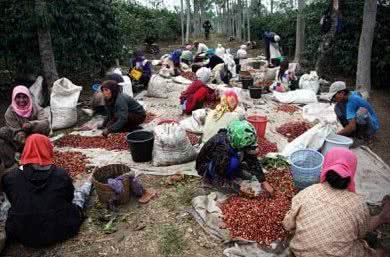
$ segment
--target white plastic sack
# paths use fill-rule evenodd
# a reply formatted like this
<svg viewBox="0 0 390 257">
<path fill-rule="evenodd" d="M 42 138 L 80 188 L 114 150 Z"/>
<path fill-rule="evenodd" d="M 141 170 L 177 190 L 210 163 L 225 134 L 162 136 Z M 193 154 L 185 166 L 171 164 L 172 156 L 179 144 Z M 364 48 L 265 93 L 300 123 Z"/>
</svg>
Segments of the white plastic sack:
<svg viewBox="0 0 390 257">
<path fill-rule="evenodd" d="M 228 49 L 227 48 L 226 53 L 223 57 L 224 62 L 227 66 L 229 71 L 232 73 L 232 77 L 236 77 L 237 75 L 236 70 L 236 66 L 233 55 L 230 54 L 230 49 Z"/>
<path fill-rule="evenodd" d="M 164 66 L 164 67 L 161 68 L 159 72 L 159 75 L 162 77 L 166 78 L 170 78 L 171 76 L 171 69 L 168 68 Z"/>
<path fill-rule="evenodd" d="M 204 109 L 199 109 L 192 112 L 192 116 L 183 120 L 179 123 L 182 128 L 187 131 L 195 133 L 202 134 L 203 132 L 204 125 L 207 114 L 207 111 Z"/>
<path fill-rule="evenodd" d="M 317 103 L 318 101 L 316 95 L 312 90 L 304 89 L 298 89 L 300 90 L 291 91 L 282 93 L 274 91 L 273 93 L 273 97 L 279 102 L 284 103 L 307 104 L 312 103 Z"/>
<path fill-rule="evenodd" d="M 52 90 L 50 102 L 51 110 L 51 126 L 53 130 L 67 128 L 73 126 L 77 121 L 77 104 L 82 87 L 74 85 L 68 78 L 62 78 L 54 82 Z"/>
<path fill-rule="evenodd" d="M 313 122 L 317 120 L 330 123 L 337 123 L 337 118 L 336 114 L 334 110 L 335 105 L 333 104 L 331 105 L 327 103 L 312 103 L 314 104 L 309 104 L 303 107 L 303 118 L 308 121 Z"/>
<path fill-rule="evenodd" d="M 219 57 L 223 58 L 225 54 L 225 48 L 220 44 L 218 44 L 218 46 L 215 51 L 215 54 Z"/>
<path fill-rule="evenodd" d="M 123 94 L 125 94 L 131 97 L 133 97 L 133 92 L 131 80 L 128 76 L 123 76 L 120 68 L 116 68 L 111 72 L 115 74 L 121 75 L 124 82 L 119 83 L 120 86 L 122 86 L 123 92 Z"/>
<path fill-rule="evenodd" d="M 191 84 L 192 82 L 192 81 L 185 78 L 181 76 L 175 76 L 177 77 L 173 77 L 172 80 L 173 81 L 176 83 L 187 85 Z"/>
<path fill-rule="evenodd" d="M 274 80 L 279 71 L 279 67 L 274 67 L 276 68 L 267 68 L 265 71 L 264 76 L 264 80 Z"/>
<path fill-rule="evenodd" d="M 303 134 L 295 139 L 287 145 L 284 149 L 281 154 L 284 156 L 288 157 L 294 152 L 298 150 L 309 149 L 319 150 L 325 142 L 325 138 L 330 134 L 336 131 L 335 125 L 327 123 L 320 123 L 315 126 L 307 131 Z"/>
<path fill-rule="evenodd" d="M 168 81 L 164 78 L 159 75 L 152 75 L 148 85 L 147 94 L 148 97 L 163 98 L 168 98 Z"/>
<path fill-rule="evenodd" d="M 197 154 L 195 148 L 191 144 L 190 140 L 187 136 L 186 132 L 179 124 L 173 123 L 167 124 L 162 124 L 155 127 L 154 132 L 154 144 L 152 156 L 154 157 L 152 162 L 153 166 L 167 166 L 184 163 L 195 160 Z"/>
<path fill-rule="evenodd" d="M 42 92 L 42 89 L 43 77 L 39 75 L 34 83 L 29 89 L 31 93 L 33 99 L 33 103 L 42 106 L 44 102 L 44 100 Z"/>
<path fill-rule="evenodd" d="M 305 89 L 312 90 L 316 95 L 320 87 L 320 85 L 319 78 L 316 71 L 311 71 L 310 74 L 306 74 L 302 75 L 299 81 L 299 88 L 301 89 Z"/>
<path fill-rule="evenodd" d="M 122 76 L 122 77 L 124 81 L 124 82 L 118 84 L 121 85 L 123 90 L 123 94 L 127 95 L 131 97 L 135 96 L 134 95 L 133 92 L 131 78 L 130 80 L 129 76 Z"/>
</svg>

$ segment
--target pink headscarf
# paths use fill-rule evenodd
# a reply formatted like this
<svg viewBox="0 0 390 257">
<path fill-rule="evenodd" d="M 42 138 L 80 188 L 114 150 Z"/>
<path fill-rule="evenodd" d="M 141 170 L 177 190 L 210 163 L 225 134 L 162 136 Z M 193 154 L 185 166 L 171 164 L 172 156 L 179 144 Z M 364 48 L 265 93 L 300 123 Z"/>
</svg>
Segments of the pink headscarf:
<svg viewBox="0 0 390 257">
<path fill-rule="evenodd" d="M 13 109 L 16 113 L 18 115 L 25 118 L 30 118 L 32 113 L 33 107 L 32 101 L 32 97 L 30 92 L 28 88 L 24 86 L 20 85 L 18 85 L 13 89 L 12 98 L 12 103 L 11 105 Z M 17 105 L 15 99 L 17 94 L 22 94 L 26 95 L 29 99 L 29 103 L 25 107 L 21 107 Z"/>
<path fill-rule="evenodd" d="M 356 171 L 357 165 L 357 158 L 355 154 L 350 150 L 345 148 L 336 148 L 332 148 L 326 155 L 324 160 L 324 164 L 321 172 L 320 179 L 321 184 L 326 181 L 326 176 L 328 172 L 332 170 L 343 178 L 350 177 L 350 183 L 347 189 L 351 192 L 355 192 L 355 183 L 354 179 Z"/>
</svg>

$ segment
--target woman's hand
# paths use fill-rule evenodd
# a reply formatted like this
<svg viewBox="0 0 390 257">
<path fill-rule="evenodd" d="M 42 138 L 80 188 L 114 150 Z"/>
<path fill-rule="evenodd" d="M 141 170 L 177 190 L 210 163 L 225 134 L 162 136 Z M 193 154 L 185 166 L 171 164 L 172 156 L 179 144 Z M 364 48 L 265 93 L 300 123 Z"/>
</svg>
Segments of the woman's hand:
<svg viewBox="0 0 390 257">
<path fill-rule="evenodd" d="M 26 134 L 24 131 L 19 131 L 15 136 L 14 140 L 18 143 L 24 145 L 26 140 L 27 135 Z"/>
<path fill-rule="evenodd" d="M 266 181 L 262 183 L 262 188 L 268 193 L 271 198 L 274 192 L 274 190 L 270 184 Z"/>
<path fill-rule="evenodd" d="M 109 130 L 108 129 L 104 129 L 102 133 L 102 136 L 107 137 L 108 137 L 109 133 Z"/>
<path fill-rule="evenodd" d="M 380 215 L 380 219 L 381 223 L 390 223 L 390 199 L 388 198 L 384 198 L 382 206 L 384 206 L 383 207 L 382 211 Z"/>
<path fill-rule="evenodd" d="M 32 127 L 31 123 L 27 122 L 26 122 L 22 125 L 22 129 L 26 131 L 30 131 Z"/>
</svg>

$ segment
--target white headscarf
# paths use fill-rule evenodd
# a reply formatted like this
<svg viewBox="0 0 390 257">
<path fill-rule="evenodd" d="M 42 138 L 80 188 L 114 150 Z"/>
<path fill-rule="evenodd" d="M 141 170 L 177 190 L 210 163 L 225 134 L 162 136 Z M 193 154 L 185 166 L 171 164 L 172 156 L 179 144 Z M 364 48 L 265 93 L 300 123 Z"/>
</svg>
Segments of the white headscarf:
<svg viewBox="0 0 390 257">
<path fill-rule="evenodd" d="M 223 58 L 225 54 L 225 48 L 221 45 L 223 44 L 218 44 L 218 48 L 217 46 L 215 53 L 218 57 Z"/>
<path fill-rule="evenodd" d="M 196 73 L 196 77 L 205 84 L 207 84 L 210 78 L 211 74 L 211 70 L 205 67 L 203 67 L 199 69 Z"/>
</svg>

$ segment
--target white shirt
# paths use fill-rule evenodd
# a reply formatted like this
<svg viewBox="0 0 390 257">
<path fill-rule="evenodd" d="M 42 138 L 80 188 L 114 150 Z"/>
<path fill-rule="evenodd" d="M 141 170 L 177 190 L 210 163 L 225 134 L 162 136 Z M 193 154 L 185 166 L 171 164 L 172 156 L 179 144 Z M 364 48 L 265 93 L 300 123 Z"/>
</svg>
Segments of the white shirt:
<svg viewBox="0 0 390 257">
<path fill-rule="evenodd" d="M 207 53 L 208 49 L 208 47 L 203 43 L 199 43 L 197 51 L 197 54 L 202 53 Z"/>
</svg>

